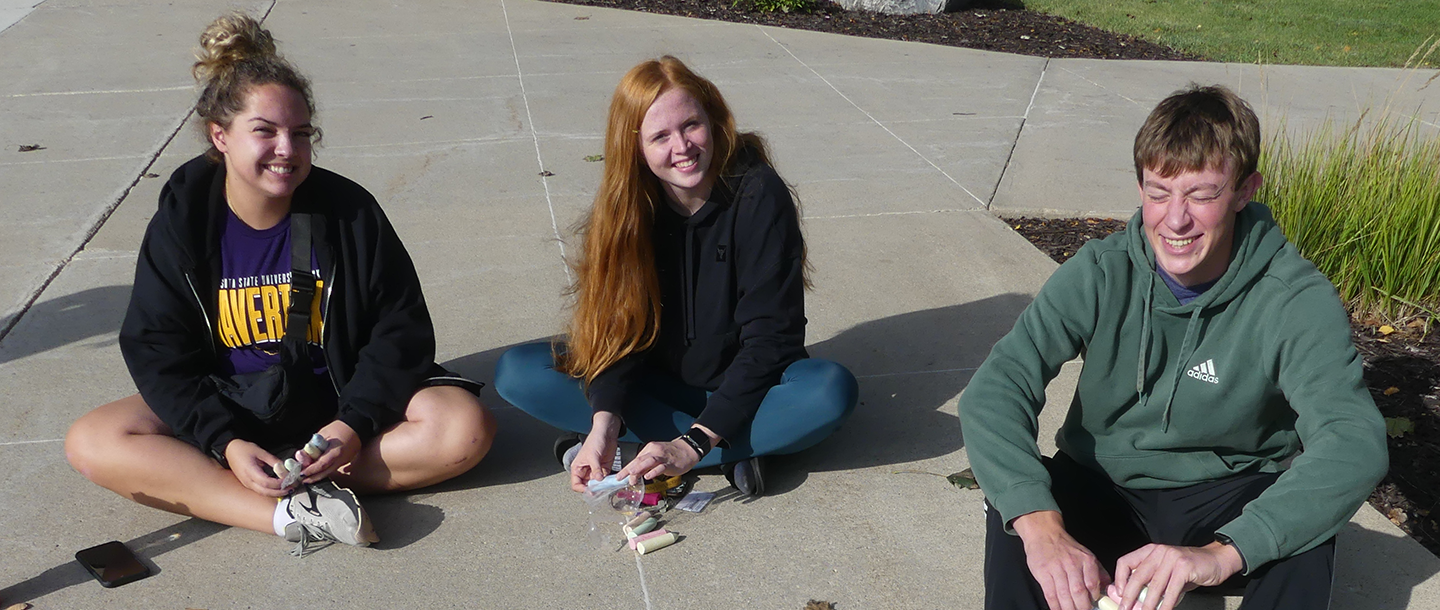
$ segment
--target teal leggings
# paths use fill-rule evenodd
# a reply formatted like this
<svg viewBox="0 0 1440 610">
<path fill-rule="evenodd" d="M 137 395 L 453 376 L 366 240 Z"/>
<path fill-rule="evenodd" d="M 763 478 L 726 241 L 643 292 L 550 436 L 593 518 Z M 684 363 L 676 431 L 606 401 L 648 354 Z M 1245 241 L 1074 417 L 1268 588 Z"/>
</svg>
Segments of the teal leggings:
<svg viewBox="0 0 1440 610">
<path fill-rule="evenodd" d="M 858 385 L 854 376 L 840 364 L 820 359 L 804 359 L 791 364 L 783 373 L 780 383 L 769 390 L 750 425 L 729 441 L 729 446 L 710 452 L 695 468 L 738 462 L 756 456 L 790 454 L 814 446 L 834 432 L 852 412 L 858 400 Z M 519 345 L 503 354 L 495 367 L 495 387 L 502 398 L 523 411 L 559 429 L 588 434 L 593 413 L 579 380 L 555 370 L 550 343 Z M 636 402 L 625 407 L 621 414 L 627 433 L 618 440 L 626 442 L 670 441 L 689 429 L 706 404 L 707 390 L 687 385 L 668 373 L 651 369 L 640 383 Z"/>
</svg>

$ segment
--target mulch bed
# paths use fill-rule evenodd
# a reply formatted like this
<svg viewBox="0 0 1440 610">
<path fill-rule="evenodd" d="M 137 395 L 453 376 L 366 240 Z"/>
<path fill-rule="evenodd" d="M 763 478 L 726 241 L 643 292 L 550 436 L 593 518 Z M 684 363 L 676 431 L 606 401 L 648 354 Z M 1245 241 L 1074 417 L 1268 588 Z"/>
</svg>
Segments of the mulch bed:
<svg viewBox="0 0 1440 610">
<path fill-rule="evenodd" d="M 1431 514 L 1440 508 L 1440 419 L 1440 329 L 1425 335 L 1422 328 L 1406 326 L 1395 328 L 1352 320 L 1352 337 L 1364 361 L 1364 379 L 1382 415 L 1387 418 L 1402 418 L 1413 426 L 1413 430 L 1388 439 L 1390 463 L 1389 473 L 1369 498 L 1370 503 L 1394 523 L 1433 553 L 1440 555 L 1440 514 Z M 1069 259 L 1089 239 L 1104 237 L 1125 227 L 1123 221 L 1103 219 L 1046 219 L 1021 217 L 1003 219 L 1014 229 L 1058 263 Z"/>
<path fill-rule="evenodd" d="M 1061 18 L 1023 9 L 1019 2 L 1000 0 L 979 0 L 963 10 L 935 15 L 893 15 L 845 10 L 827 0 L 818 0 L 807 11 L 786 13 L 757 11 L 749 0 L 562 0 L 548 1 L 743 23 L 750 23 L 882 39 L 910 41 L 1045 57 L 1174 60 L 1198 60 L 1202 58 L 1130 36 L 1112 33 Z"/>
</svg>

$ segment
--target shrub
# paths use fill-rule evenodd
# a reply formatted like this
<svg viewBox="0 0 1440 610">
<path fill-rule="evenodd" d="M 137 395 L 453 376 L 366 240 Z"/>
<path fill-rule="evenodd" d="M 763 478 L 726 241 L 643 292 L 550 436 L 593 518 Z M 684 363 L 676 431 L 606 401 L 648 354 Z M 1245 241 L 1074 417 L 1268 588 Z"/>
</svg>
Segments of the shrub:
<svg viewBox="0 0 1440 610">
<path fill-rule="evenodd" d="M 1435 320 L 1440 309 L 1440 134 L 1413 119 L 1400 120 L 1384 115 L 1367 125 L 1363 117 L 1349 128 L 1339 129 L 1331 122 L 1293 141 L 1278 130 L 1260 161 L 1265 183 L 1256 199 L 1268 203 L 1289 240 L 1330 279 L 1357 317 L 1393 321 L 1420 315 Z"/>
</svg>

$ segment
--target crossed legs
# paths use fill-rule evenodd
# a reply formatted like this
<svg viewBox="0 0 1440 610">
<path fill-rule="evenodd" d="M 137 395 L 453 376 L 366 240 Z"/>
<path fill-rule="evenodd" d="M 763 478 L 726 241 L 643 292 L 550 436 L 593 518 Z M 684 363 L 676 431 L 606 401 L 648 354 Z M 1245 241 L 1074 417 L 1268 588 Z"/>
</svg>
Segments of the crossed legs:
<svg viewBox="0 0 1440 610">
<path fill-rule="evenodd" d="M 175 437 L 137 394 L 100 406 L 75 422 L 67 434 L 65 445 L 68 462 L 86 478 L 129 499 L 148 506 L 233 526 L 271 533 L 276 500 L 246 489 L 234 475 L 195 447 Z M 430 485 L 456 476 L 475 466 L 490 449 L 496 427 L 492 416 L 473 395 L 455 386 L 426 387 L 413 396 L 402 420 L 365 444 L 356 458 L 331 478 L 359 493 L 400 491 Z"/>
</svg>

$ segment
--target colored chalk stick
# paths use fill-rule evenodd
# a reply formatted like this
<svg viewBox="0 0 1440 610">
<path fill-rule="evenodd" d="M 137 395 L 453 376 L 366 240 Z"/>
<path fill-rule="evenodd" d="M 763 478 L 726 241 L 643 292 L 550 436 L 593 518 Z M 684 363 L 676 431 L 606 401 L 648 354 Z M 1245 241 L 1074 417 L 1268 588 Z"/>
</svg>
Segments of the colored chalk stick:
<svg viewBox="0 0 1440 610">
<path fill-rule="evenodd" d="M 633 538 L 651 531 L 658 525 L 658 521 L 653 516 L 643 521 L 638 525 L 634 526 L 625 526 L 623 530 L 628 538 Z"/>
<path fill-rule="evenodd" d="M 673 532 L 669 532 L 664 535 L 653 538 L 637 543 L 636 548 L 637 552 L 642 555 L 664 548 L 671 545 L 677 540 L 677 536 Z"/>
<path fill-rule="evenodd" d="M 629 548 L 636 551 L 637 543 L 671 533 L 664 529 L 661 528 L 630 539 L 628 542 Z"/>
<path fill-rule="evenodd" d="M 654 516 L 650 511 L 640 511 L 637 515 L 625 524 L 626 527 L 635 527 Z"/>
</svg>

